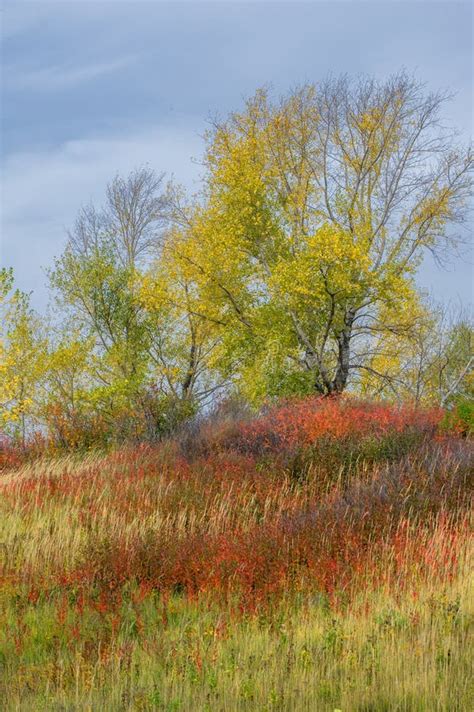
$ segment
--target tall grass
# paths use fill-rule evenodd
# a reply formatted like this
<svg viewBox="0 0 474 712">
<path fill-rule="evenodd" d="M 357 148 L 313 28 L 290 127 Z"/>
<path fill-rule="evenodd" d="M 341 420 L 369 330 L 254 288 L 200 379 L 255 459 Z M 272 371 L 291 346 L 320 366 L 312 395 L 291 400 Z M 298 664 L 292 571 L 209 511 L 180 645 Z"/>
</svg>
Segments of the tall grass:
<svg viewBox="0 0 474 712">
<path fill-rule="evenodd" d="M 349 402 L 343 404 L 310 400 L 286 404 L 259 419 L 205 424 L 191 435 L 150 447 L 125 448 L 108 455 L 39 462 L 4 471 L 0 479 L 0 535 L 2 562 L 0 586 L 0 695 L 7 710 L 191 710 L 468 710 L 470 702 L 470 634 L 474 610 L 471 534 L 473 444 L 468 440 L 438 434 L 439 414 Z"/>
</svg>

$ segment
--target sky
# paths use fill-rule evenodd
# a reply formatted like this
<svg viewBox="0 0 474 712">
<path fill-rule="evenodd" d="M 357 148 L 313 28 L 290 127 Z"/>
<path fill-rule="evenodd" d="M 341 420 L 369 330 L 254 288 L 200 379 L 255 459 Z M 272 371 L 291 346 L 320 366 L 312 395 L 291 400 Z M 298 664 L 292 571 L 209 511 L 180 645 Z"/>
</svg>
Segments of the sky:
<svg viewBox="0 0 474 712">
<path fill-rule="evenodd" d="M 305 81 L 318 82 L 329 75 L 366 73 L 382 79 L 404 67 L 433 89 L 448 89 L 456 94 L 446 110 L 446 119 L 459 128 L 467 142 L 472 134 L 473 102 L 473 6 L 471 2 L 412 0 L 277 2 L 263 0 L 251 2 L 162 2 L 158 0 L 65 0 L 53 2 L 4 0 L 1 5 L 1 194 L 1 265 L 14 267 L 18 287 L 32 293 L 32 305 L 43 311 L 48 300 L 45 271 L 65 247 L 66 232 L 82 204 L 92 201 L 101 204 L 107 181 L 145 163 L 192 190 L 198 189 L 205 125 L 211 116 L 223 116 L 239 107 L 261 85 L 271 85 L 277 94 Z M 427 257 L 419 274 L 419 284 L 438 300 L 467 303 L 473 299 L 473 254 L 467 248 L 442 269 Z"/>
</svg>

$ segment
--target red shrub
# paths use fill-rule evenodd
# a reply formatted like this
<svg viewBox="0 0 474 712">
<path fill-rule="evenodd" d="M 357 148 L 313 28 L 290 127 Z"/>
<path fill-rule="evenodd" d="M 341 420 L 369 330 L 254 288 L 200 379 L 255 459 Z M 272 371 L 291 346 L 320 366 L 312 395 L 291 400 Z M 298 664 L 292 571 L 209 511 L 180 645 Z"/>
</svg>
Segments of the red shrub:
<svg viewBox="0 0 474 712">
<path fill-rule="evenodd" d="M 48 507 L 65 505 L 81 527 L 85 541 L 81 559 L 68 568 L 61 557 L 48 556 L 46 568 L 40 558 L 19 570 L 15 557 L 8 560 L 3 572 L 4 581 L 24 585 L 31 606 L 42 596 L 57 595 L 58 591 L 74 596 L 74 615 L 81 617 L 86 606 L 105 619 L 111 636 L 120 624 L 119 610 L 126 591 L 135 590 L 130 603 L 136 610 L 137 636 L 142 627 L 139 605 L 156 590 L 166 597 L 174 592 L 193 597 L 203 593 L 224 600 L 239 597 L 243 610 L 251 610 L 283 595 L 302 590 L 324 592 L 333 600 L 359 587 L 388 580 L 406 583 L 413 572 L 430 577 L 451 575 L 468 532 L 460 525 L 471 504 L 473 447 L 469 441 L 457 439 L 433 440 L 440 413 L 352 401 L 311 399 L 291 401 L 254 420 L 236 423 L 207 433 L 207 444 L 198 457 L 184 458 L 175 442 L 119 450 L 76 471 L 11 478 L 0 484 L 2 501 L 26 517 Z M 281 453 L 308 447 L 314 466 L 332 468 L 337 459 L 323 464 L 315 443 L 326 441 L 345 457 L 358 443 L 367 441 L 380 448 L 385 438 L 414 434 L 421 445 L 405 455 L 403 449 L 344 480 L 335 480 L 323 488 L 318 475 L 296 483 L 281 462 Z M 57 607 L 59 621 L 66 621 L 64 597 Z M 156 526 L 156 513 L 167 526 Z M 168 620 L 165 604 L 162 619 Z"/>
</svg>

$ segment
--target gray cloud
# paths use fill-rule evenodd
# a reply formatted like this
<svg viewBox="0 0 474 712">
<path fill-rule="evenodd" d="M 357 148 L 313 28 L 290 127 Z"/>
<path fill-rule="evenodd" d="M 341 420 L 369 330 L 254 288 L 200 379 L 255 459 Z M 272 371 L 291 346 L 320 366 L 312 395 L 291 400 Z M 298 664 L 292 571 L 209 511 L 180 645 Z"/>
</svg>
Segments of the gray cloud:
<svg viewBox="0 0 474 712">
<path fill-rule="evenodd" d="M 39 303 L 44 301 L 43 276 L 39 265 L 48 265 L 63 246 L 65 226 L 70 225 L 79 206 L 90 199 L 100 200 L 105 186 L 117 170 L 123 172 L 147 160 L 153 168 L 175 172 L 178 180 L 190 184 L 198 171 L 189 158 L 202 152 L 200 137 L 207 115 L 239 108 L 243 99 L 264 83 L 273 85 L 277 94 L 297 83 L 320 80 L 330 73 L 368 73 L 382 79 L 404 66 L 432 89 L 451 89 L 457 96 L 447 108 L 447 119 L 459 127 L 465 140 L 472 128 L 472 3 L 443 0 L 314 2 L 177 2 L 104 0 L 55 2 L 4 0 L 2 28 L 4 64 L 12 70 L 9 79 L 4 71 L 2 140 L 4 177 L 2 238 L 3 259 L 14 267 L 22 288 L 35 288 Z M 465 258 L 455 261 L 451 272 L 441 271 L 427 258 L 419 282 L 432 290 L 438 298 L 471 298 L 472 264 Z"/>
<path fill-rule="evenodd" d="M 112 61 L 99 62 L 81 66 L 68 66 L 64 64 L 60 65 L 44 67 L 39 69 L 24 69 L 9 66 L 5 68 L 5 76 L 7 84 L 18 89 L 25 89 L 35 91 L 52 91 L 72 88 L 79 84 L 89 82 L 103 76 L 116 72 L 130 66 L 138 58 L 131 56 L 118 58 Z"/>
<path fill-rule="evenodd" d="M 2 264 L 15 267 L 18 286 L 27 291 L 33 290 L 33 301 L 37 307 L 44 308 L 47 298 L 42 267 L 51 266 L 54 256 L 59 255 L 65 244 L 66 232 L 81 205 L 90 201 L 98 203 L 102 201 L 106 184 L 117 172 L 126 173 L 138 165 L 147 163 L 168 175 L 192 190 L 199 171 L 198 165 L 192 163 L 191 157 L 198 158 L 202 150 L 202 142 L 195 130 L 185 126 L 149 128 L 132 134 L 93 139 L 89 138 L 67 142 L 53 150 L 26 152 L 13 154 L 5 161 L 2 184 Z"/>
</svg>

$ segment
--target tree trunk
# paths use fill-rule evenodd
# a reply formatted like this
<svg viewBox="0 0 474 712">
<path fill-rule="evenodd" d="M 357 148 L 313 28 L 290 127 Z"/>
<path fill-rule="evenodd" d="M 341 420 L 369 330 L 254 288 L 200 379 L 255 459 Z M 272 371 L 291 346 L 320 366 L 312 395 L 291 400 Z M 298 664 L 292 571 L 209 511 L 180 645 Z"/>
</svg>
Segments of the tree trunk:
<svg viewBox="0 0 474 712">
<path fill-rule="evenodd" d="M 344 328 L 337 337 L 338 347 L 338 362 L 335 376 L 331 384 L 331 394 L 339 394 L 343 392 L 347 384 L 350 366 L 350 345 L 352 334 L 352 328 L 355 317 L 355 311 L 351 309 L 347 313 L 345 319 L 345 324 Z"/>
<path fill-rule="evenodd" d="M 194 343 L 192 343 L 190 349 L 189 360 L 189 364 L 187 372 L 184 381 L 182 385 L 182 389 L 183 397 L 186 398 L 189 396 L 195 374 L 196 364 L 196 347 Z"/>
</svg>

